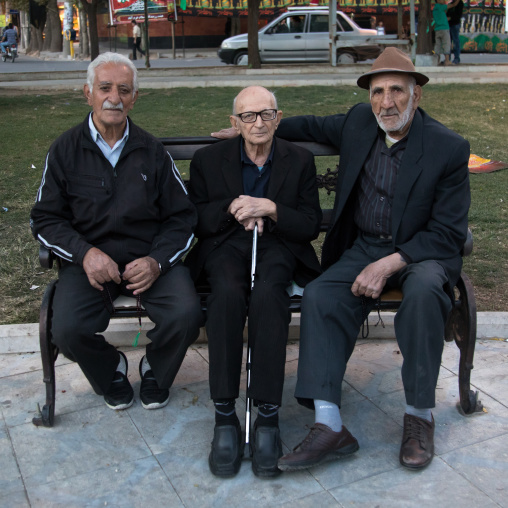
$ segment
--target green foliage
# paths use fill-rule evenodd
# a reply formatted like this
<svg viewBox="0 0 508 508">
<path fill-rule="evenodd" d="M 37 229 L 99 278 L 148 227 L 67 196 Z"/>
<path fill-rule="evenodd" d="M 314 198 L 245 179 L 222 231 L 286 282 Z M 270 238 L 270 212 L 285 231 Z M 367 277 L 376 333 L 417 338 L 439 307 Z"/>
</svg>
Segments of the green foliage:
<svg viewBox="0 0 508 508">
<path fill-rule="evenodd" d="M 44 287 L 54 275 L 52 271 L 44 272 L 38 264 L 36 243 L 30 234 L 29 215 L 40 181 L 46 153 L 51 143 L 64 131 L 83 120 L 89 109 L 81 91 L 44 94 L 0 94 L 1 123 L 0 136 L 3 142 L 0 188 L 0 206 L 9 208 L 8 212 L 0 212 L 0 281 L 3 292 L 0 323 L 37 322 L 38 310 Z M 475 238 L 474 254 L 465 260 L 465 271 L 470 275 L 476 288 L 479 310 L 507 310 L 508 282 L 508 255 L 506 225 L 508 210 L 508 170 L 489 174 L 471 175 L 472 203 L 469 222 Z M 470 141 L 472 153 L 495 160 L 508 161 L 505 127 L 508 116 L 508 96 L 505 85 L 426 85 L 421 106 L 431 115 Z M 228 126 L 233 97 L 241 89 L 227 88 L 204 88 L 198 89 L 143 90 L 131 115 L 134 122 L 158 136 L 207 136 L 212 132 Z M 285 116 L 300 114 L 325 115 L 345 111 L 358 102 L 368 102 L 368 92 L 352 87 L 285 87 L 274 90 Z M 319 173 L 336 164 L 335 158 L 318 158 L 316 162 Z M 333 203 L 333 197 L 322 192 L 322 207 L 329 208 Z M 185 177 L 189 164 L 178 163 Z M 318 249 L 322 239 L 316 242 Z"/>
</svg>

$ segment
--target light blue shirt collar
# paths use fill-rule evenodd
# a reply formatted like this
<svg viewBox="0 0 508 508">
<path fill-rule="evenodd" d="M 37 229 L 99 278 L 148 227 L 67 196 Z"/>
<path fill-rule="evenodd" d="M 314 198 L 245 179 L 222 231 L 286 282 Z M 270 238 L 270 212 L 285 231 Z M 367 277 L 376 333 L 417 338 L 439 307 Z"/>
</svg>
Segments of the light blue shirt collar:
<svg viewBox="0 0 508 508">
<path fill-rule="evenodd" d="M 92 118 L 92 113 L 89 114 L 89 127 L 92 138 L 101 150 L 104 155 L 114 168 L 118 161 L 122 151 L 129 137 L 129 121 L 127 117 L 126 126 L 123 137 L 111 148 L 107 142 L 102 137 L 94 125 Z"/>
</svg>

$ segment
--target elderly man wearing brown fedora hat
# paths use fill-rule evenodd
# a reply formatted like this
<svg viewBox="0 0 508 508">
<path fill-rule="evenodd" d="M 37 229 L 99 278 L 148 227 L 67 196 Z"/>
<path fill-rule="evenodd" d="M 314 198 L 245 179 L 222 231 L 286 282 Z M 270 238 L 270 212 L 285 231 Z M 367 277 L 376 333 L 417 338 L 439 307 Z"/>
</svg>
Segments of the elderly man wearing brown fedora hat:
<svg viewBox="0 0 508 508">
<path fill-rule="evenodd" d="M 358 86 L 370 91 L 370 104 L 357 104 L 346 113 L 322 117 L 302 116 L 281 120 L 277 135 L 286 139 L 316 141 L 333 145 L 341 151 L 333 219 L 323 246 L 322 257 L 323 274 L 306 286 L 302 306 L 300 355 L 295 395 L 300 403 L 315 410 L 315 424 L 306 437 L 294 450 L 279 460 L 279 468 L 286 471 L 302 469 L 353 453 L 359 449 L 359 444 L 342 423 L 340 412 L 342 380 L 362 323 L 384 289 L 397 287 L 405 295 L 395 320 L 396 337 L 403 357 L 402 376 L 405 398 L 404 428 L 399 458 L 401 464 L 412 469 L 424 468 L 432 461 L 434 449 L 434 421 L 431 410 L 435 405 L 435 392 L 442 354 L 445 324 L 452 305 L 452 291 L 461 271 L 462 261 L 460 253 L 467 234 L 467 217 L 470 200 L 468 169 L 469 144 L 461 137 L 430 117 L 418 106 L 428 77 L 416 71 L 408 56 L 396 48 L 387 48 L 372 65 L 372 69 L 358 79 Z"/>
</svg>

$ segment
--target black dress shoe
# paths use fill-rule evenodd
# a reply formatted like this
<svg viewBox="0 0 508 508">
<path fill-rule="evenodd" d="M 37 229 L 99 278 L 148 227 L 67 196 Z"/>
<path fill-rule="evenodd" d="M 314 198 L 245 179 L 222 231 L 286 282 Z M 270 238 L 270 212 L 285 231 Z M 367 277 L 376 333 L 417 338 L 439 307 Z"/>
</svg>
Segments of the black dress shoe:
<svg viewBox="0 0 508 508">
<path fill-rule="evenodd" d="M 279 475 L 281 471 L 277 466 L 278 460 L 282 455 L 282 448 L 280 436 L 280 432 L 278 427 L 260 426 L 256 428 L 252 445 L 253 456 L 252 457 L 252 469 L 255 475 L 259 477 L 274 477 Z"/>
<path fill-rule="evenodd" d="M 214 475 L 222 477 L 231 477 L 236 475 L 239 471 L 243 454 L 243 445 L 242 434 L 240 426 L 234 425 L 222 425 L 215 427 L 211 450 L 209 457 L 209 466 L 210 470 Z"/>
</svg>

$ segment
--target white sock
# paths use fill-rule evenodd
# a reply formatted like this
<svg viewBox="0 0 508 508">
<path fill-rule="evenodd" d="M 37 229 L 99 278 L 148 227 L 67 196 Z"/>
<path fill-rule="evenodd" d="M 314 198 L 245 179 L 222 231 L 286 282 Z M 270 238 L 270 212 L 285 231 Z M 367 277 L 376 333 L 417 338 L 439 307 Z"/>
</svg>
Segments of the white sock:
<svg viewBox="0 0 508 508">
<path fill-rule="evenodd" d="M 426 420 L 430 422 L 432 422 L 432 413 L 430 408 L 415 408 L 414 406 L 408 405 L 406 407 L 406 413 Z"/>
<path fill-rule="evenodd" d="M 335 432 L 340 432 L 342 428 L 342 421 L 339 408 L 336 404 L 324 400 L 314 399 L 315 411 L 315 423 L 320 423 L 325 425 L 332 429 Z"/>
<path fill-rule="evenodd" d="M 127 367 L 124 356 L 122 355 L 120 355 L 120 360 L 118 366 L 117 365 L 116 371 L 120 371 L 122 374 L 126 375 L 127 371 Z"/>
<path fill-rule="evenodd" d="M 141 366 L 141 373 L 143 377 L 147 371 L 151 370 L 151 367 L 145 355 L 143 358 L 143 360 Z"/>
</svg>

